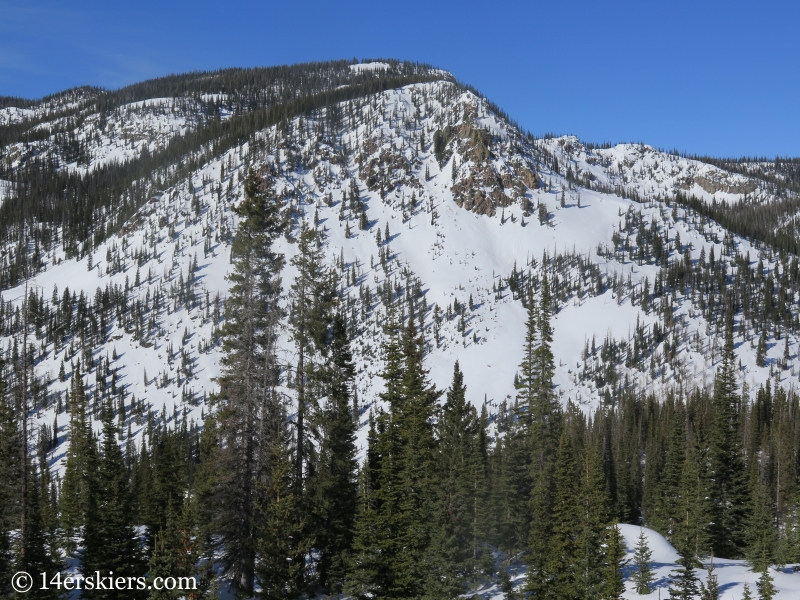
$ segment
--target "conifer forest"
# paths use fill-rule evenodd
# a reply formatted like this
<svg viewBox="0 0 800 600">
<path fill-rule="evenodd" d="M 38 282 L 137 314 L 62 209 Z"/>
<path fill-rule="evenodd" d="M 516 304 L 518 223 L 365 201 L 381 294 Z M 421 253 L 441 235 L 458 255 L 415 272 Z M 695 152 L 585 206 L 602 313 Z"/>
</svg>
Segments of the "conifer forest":
<svg viewBox="0 0 800 600">
<path fill-rule="evenodd" d="M 571 136 L 532 136 L 472 87 L 429 65 L 378 59 L 172 75 L 115 90 L 76 88 L 38 100 L 0 97 L 0 594 L 7 598 L 170 599 L 448 599 L 457 597 L 561 600 L 798 598 L 800 588 L 800 310 L 800 160 L 679 155 L 640 144 L 594 145 Z M 131 587 L 63 586 L 97 573 L 145 582 Z M 155 589 L 156 578 L 194 582 L 188 589 Z M 20 571 L 33 575 L 33 586 L 23 595 L 14 583 Z"/>
</svg>

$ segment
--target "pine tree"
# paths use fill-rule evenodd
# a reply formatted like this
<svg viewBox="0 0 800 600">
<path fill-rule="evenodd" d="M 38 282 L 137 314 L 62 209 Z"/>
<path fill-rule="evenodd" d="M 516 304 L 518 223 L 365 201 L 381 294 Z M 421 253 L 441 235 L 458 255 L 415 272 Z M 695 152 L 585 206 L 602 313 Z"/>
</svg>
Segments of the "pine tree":
<svg viewBox="0 0 800 600">
<path fill-rule="evenodd" d="M 604 555 L 603 582 L 598 597 L 608 600 L 619 600 L 626 589 L 622 570 L 626 563 L 625 556 L 625 543 L 617 523 L 614 522 L 607 528 L 604 543 L 605 548 Z"/>
<path fill-rule="evenodd" d="M 772 600 L 777 593 L 777 589 L 774 585 L 774 581 L 767 567 L 761 574 L 756 584 L 759 600 Z"/>
<path fill-rule="evenodd" d="M 259 559 L 255 569 L 261 590 L 260 596 L 266 600 L 280 600 L 298 596 L 305 587 L 304 564 L 298 557 L 304 558 L 311 549 L 307 535 L 303 509 L 295 492 L 295 466 L 293 462 L 293 441 L 291 433 L 287 426 L 283 425 L 270 447 L 271 476 L 267 482 L 259 482 L 259 486 L 263 488 L 258 496 L 258 509 L 261 516 L 258 522 L 257 545 Z"/>
<path fill-rule="evenodd" d="M 21 488 L 21 452 L 20 448 L 21 438 L 17 421 L 14 414 L 13 405 L 6 397 L 4 380 L 0 377 L 0 593 L 11 594 L 10 581 L 14 571 L 11 532 L 19 529 L 19 521 L 21 506 L 19 495 Z M 5 365 L 0 360 L 0 373 L 2 373 Z"/>
<path fill-rule="evenodd" d="M 618 556 L 603 555 L 602 547 L 605 543 L 607 551 L 612 550 L 611 544 L 617 544 L 613 552 L 619 553 L 621 540 L 610 536 L 606 526 L 608 522 L 608 505 L 603 467 L 599 453 L 590 442 L 583 450 L 580 466 L 580 486 L 577 501 L 579 512 L 578 530 L 576 542 L 576 584 L 579 596 L 584 598 L 599 597 L 616 589 L 612 572 L 617 564 Z M 604 559 L 614 561 L 613 565 L 608 564 L 604 569 Z M 615 524 L 612 532 L 614 536 L 620 535 Z M 624 556 L 624 547 L 621 551 Z"/>
<path fill-rule="evenodd" d="M 422 595 L 429 568 L 430 525 L 432 512 L 436 443 L 431 422 L 435 403 L 440 393 L 429 383 L 423 364 L 423 342 L 416 333 L 413 314 L 409 315 L 408 326 L 401 338 L 394 317 L 390 313 L 384 346 L 385 367 L 382 376 L 386 383 L 381 397 L 389 407 L 389 413 L 379 415 L 373 450 L 380 460 L 375 473 L 370 490 L 375 508 L 360 512 L 354 549 L 352 583 L 348 588 L 358 599 L 371 595 L 397 598 L 418 597 Z M 372 527 L 377 534 L 372 541 L 362 538 Z M 379 561 L 363 552 L 368 548 L 379 555 Z"/>
<path fill-rule="evenodd" d="M 576 597 L 578 592 L 577 582 L 578 554 L 577 542 L 579 525 L 582 518 L 576 500 L 579 490 L 578 483 L 579 479 L 574 456 L 574 450 L 566 426 L 560 437 L 554 472 L 555 493 L 552 514 L 552 534 L 550 541 L 549 561 L 547 567 L 547 572 L 551 579 L 551 587 L 554 591 L 554 598 L 558 600 Z"/>
<path fill-rule="evenodd" d="M 767 487 L 759 477 L 753 486 L 751 503 L 752 509 L 747 528 L 747 546 L 745 556 L 755 572 L 764 572 L 772 564 L 776 563 L 778 542 L 778 532 L 775 526 L 774 508 L 771 495 Z"/>
<path fill-rule="evenodd" d="M 634 552 L 633 558 L 635 569 L 630 577 L 634 583 L 636 594 L 645 595 L 652 593 L 652 584 L 655 579 L 652 566 L 652 552 L 648 544 L 643 527 L 640 532 Z"/>
<path fill-rule="evenodd" d="M 95 440 L 87 416 L 87 401 L 83 385 L 80 362 L 78 362 L 73 374 L 68 401 L 70 408 L 70 443 L 67 453 L 64 476 L 62 482 L 60 504 L 61 519 L 65 534 L 67 552 L 72 553 L 75 549 L 74 538 L 80 528 L 85 525 L 89 511 L 89 498 L 96 484 L 95 477 L 97 469 L 97 452 Z"/>
<path fill-rule="evenodd" d="M 204 569 L 198 570 L 197 566 L 200 559 L 201 545 L 191 509 L 189 504 L 185 504 L 178 515 L 171 514 L 165 529 L 160 530 L 155 536 L 154 549 L 149 561 L 148 577 L 151 581 L 157 577 L 182 577 L 195 579 L 197 589 L 189 594 L 189 598 L 200 598 L 209 588 L 209 574 Z M 178 589 L 170 590 L 153 588 L 149 596 L 149 600 L 169 600 L 187 596 L 186 592 Z"/>
<path fill-rule="evenodd" d="M 701 600 L 719 600 L 719 593 L 720 593 L 717 576 L 714 573 L 715 568 L 713 562 L 713 556 L 707 567 L 707 584 L 700 583 L 701 589 Z"/>
<path fill-rule="evenodd" d="M 307 463 L 314 452 L 307 429 L 307 421 L 316 418 L 311 412 L 317 400 L 310 393 L 316 387 L 314 377 L 318 370 L 315 362 L 316 352 L 326 345 L 329 332 L 332 304 L 335 297 L 335 289 L 323 266 L 321 250 L 318 246 L 317 232 L 303 222 L 298 238 L 297 253 L 290 261 L 298 272 L 291 287 L 291 304 L 289 312 L 289 322 L 291 334 L 296 349 L 297 361 L 295 371 L 294 384 L 297 394 L 297 406 L 296 423 L 298 444 L 295 457 L 295 476 L 298 498 L 303 495 L 304 477 L 310 467 Z"/>
<path fill-rule="evenodd" d="M 742 600 L 753 600 L 752 594 L 749 586 L 747 582 L 745 582 L 743 589 L 743 591 Z"/>
<path fill-rule="evenodd" d="M 328 402 L 320 424 L 321 437 L 318 468 L 312 483 L 313 522 L 315 530 L 315 546 L 320 556 L 317 569 L 320 586 L 334 593 L 340 592 L 344 580 L 353 538 L 354 521 L 357 502 L 357 472 L 355 438 L 356 426 L 350 406 L 350 388 L 354 375 L 354 371 L 344 317 L 337 313 L 332 324 L 332 337 L 327 370 L 324 376 Z"/>
<path fill-rule="evenodd" d="M 385 542 L 384 531 L 380 524 L 380 515 L 375 496 L 375 489 L 378 484 L 377 476 L 380 471 L 380 456 L 378 452 L 378 431 L 376 421 L 370 412 L 368 431 L 366 459 L 359 470 L 358 489 L 358 503 L 354 528 L 354 536 L 345 591 L 359 599 L 372 597 L 377 591 L 384 588 L 387 575 L 385 569 L 386 555 L 382 553 L 388 546 Z M 385 422 L 382 414 L 380 421 Z"/>
<path fill-rule="evenodd" d="M 692 550 L 683 545 L 681 548 L 676 547 L 679 557 L 677 561 L 678 568 L 672 571 L 672 581 L 669 589 L 670 597 L 676 600 L 695 600 L 699 593 L 699 581 L 694 571 L 695 567 L 699 564 Z"/>
<path fill-rule="evenodd" d="M 747 494 L 739 418 L 739 397 L 737 393 L 736 364 L 733 342 L 733 319 L 728 319 L 721 362 L 715 382 L 713 403 L 714 413 L 714 425 L 711 442 L 712 496 L 714 500 L 711 539 L 714 555 L 727 558 L 740 558 L 745 546 L 745 534 L 744 527 L 747 521 Z"/>
<path fill-rule="evenodd" d="M 438 427 L 439 449 L 439 464 L 436 471 L 437 482 L 436 489 L 434 531 L 429 555 L 432 567 L 426 593 L 442 598 L 456 597 L 464 591 L 464 580 L 473 569 L 473 560 L 477 552 L 474 528 L 478 501 L 474 475 L 480 461 L 478 442 L 480 425 L 476 411 L 466 400 L 466 388 L 463 382 L 463 375 L 456 361 L 451 385 L 447 392 L 446 401 L 442 409 Z"/>
<path fill-rule="evenodd" d="M 430 539 L 429 527 L 434 481 L 436 444 L 431 421 L 436 401 L 440 394 L 429 382 L 423 364 L 424 351 L 422 338 L 417 335 L 413 315 L 410 314 L 402 345 L 403 361 L 403 376 L 401 382 L 401 401 L 392 419 L 402 442 L 398 458 L 401 470 L 400 523 L 398 530 L 399 550 L 394 574 L 396 590 L 413 597 L 419 595 L 429 569 L 425 559 Z"/>
<path fill-rule="evenodd" d="M 53 587 L 42 589 L 38 578 L 40 573 L 46 573 L 51 576 L 60 571 L 61 567 L 57 556 L 52 553 L 42 517 L 42 499 L 40 495 L 40 487 L 35 467 L 30 467 L 28 471 L 29 483 L 26 489 L 28 494 L 28 500 L 25 504 L 27 511 L 24 539 L 19 539 L 19 545 L 16 551 L 17 558 L 15 570 L 27 572 L 34 575 L 34 586 L 24 596 L 39 599 L 56 600 L 59 596 L 59 591 Z"/>
<path fill-rule="evenodd" d="M 114 425 L 112 408 L 108 406 L 104 409 L 102 453 L 98 461 L 95 482 L 88 495 L 86 523 L 84 530 L 84 545 L 82 572 L 87 576 L 97 571 L 104 574 L 110 571 L 116 576 L 137 577 L 142 574 L 144 565 L 140 551 L 140 544 L 135 532 L 131 509 L 131 497 L 128 474 L 121 451 L 117 443 L 117 431 Z M 117 598 L 116 590 L 94 590 L 86 593 L 94 598 Z"/>
<path fill-rule="evenodd" d="M 553 391 L 553 381 L 554 365 L 552 351 L 551 300 L 548 280 L 545 273 L 542 281 L 540 297 L 538 304 L 531 295 L 528 300 L 528 313 L 521 371 L 523 375 L 518 396 L 527 406 L 525 421 L 527 428 L 525 442 L 530 457 L 522 464 L 529 465 L 527 476 L 530 482 L 529 504 L 525 513 L 529 520 L 527 532 L 530 561 L 527 577 L 526 589 L 535 594 L 542 593 L 549 585 L 548 565 L 551 561 L 549 543 L 552 532 L 551 513 L 554 501 L 553 474 L 560 427 L 560 407 Z"/>
<path fill-rule="evenodd" d="M 242 217 L 232 248 L 233 271 L 227 276 L 231 286 L 225 309 L 226 319 L 222 329 L 223 341 L 222 375 L 219 379 L 220 390 L 213 401 L 218 405 L 217 422 L 219 441 L 213 461 L 219 474 L 211 480 L 214 486 L 206 490 L 208 502 L 214 513 L 211 525 L 222 551 L 221 561 L 224 568 L 233 578 L 237 589 L 246 594 L 253 591 L 257 537 L 256 526 L 260 519 L 257 509 L 257 480 L 269 475 L 270 449 L 264 442 L 274 436 L 283 418 L 275 390 L 279 371 L 276 358 L 276 348 L 281 310 L 278 303 L 281 291 L 280 274 L 283 258 L 272 250 L 273 241 L 280 232 L 277 200 L 255 172 L 251 170 L 244 184 L 245 198 L 235 211 Z"/>
</svg>

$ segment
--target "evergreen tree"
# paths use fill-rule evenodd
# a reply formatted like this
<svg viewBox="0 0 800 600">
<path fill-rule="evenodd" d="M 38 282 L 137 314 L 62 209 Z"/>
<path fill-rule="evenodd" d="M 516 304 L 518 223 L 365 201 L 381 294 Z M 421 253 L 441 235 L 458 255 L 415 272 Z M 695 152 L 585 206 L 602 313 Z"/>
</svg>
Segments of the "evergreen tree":
<svg viewBox="0 0 800 600">
<path fill-rule="evenodd" d="M 70 406 L 70 443 L 67 453 L 64 475 L 62 482 L 60 504 L 61 519 L 65 534 L 67 551 L 72 554 L 75 549 L 75 535 L 86 523 L 89 510 L 89 498 L 96 485 L 95 476 L 97 469 L 97 451 L 95 441 L 87 415 L 87 401 L 83 384 L 79 361 L 74 370 L 68 401 Z"/>
<path fill-rule="evenodd" d="M 50 586 L 46 589 L 42 589 L 39 573 L 47 573 L 50 578 L 61 570 L 58 558 L 51 551 L 42 517 L 42 499 L 40 495 L 40 487 L 35 467 L 28 468 L 29 484 L 26 489 L 28 494 L 28 500 L 25 505 L 27 511 L 24 538 L 20 539 L 16 552 L 16 561 L 15 570 L 29 572 L 34 578 L 33 587 L 24 596 L 32 598 L 54 600 L 60 597 L 58 589 Z"/>
<path fill-rule="evenodd" d="M 755 572 L 764 572 L 770 565 L 775 563 L 777 558 L 778 532 L 775 526 L 775 518 L 771 495 L 766 485 L 759 477 L 753 487 L 751 504 L 752 508 L 747 529 L 747 540 L 746 557 Z"/>
<path fill-rule="evenodd" d="M 634 552 L 633 559 L 635 569 L 630 577 L 634 583 L 636 594 L 645 595 L 652 593 L 652 584 L 655 579 L 652 566 L 652 552 L 648 544 L 643 527 L 640 532 Z"/>
<path fill-rule="evenodd" d="M 713 562 L 713 556 L 707 567 L 707 584 L 700 583 L 701 587 L 701 600 L 719 600 L 719 593 L 720 593 L 717 576 L 714 573 L 715 568 Z"/>
<path fill-rule="evenodd" d="M 385 367 L 382 376 L 386 383 L 382 398 L 389 406 L 389 413 L 378 416 L 378 429 L 374 446 L 380 458 L 371 491 L 375 509 L 361 512 L 357 530 L 351 590 L 356 597 L 378 596 L 400 598 L 412 598 L 422 596 L 429 569 L 428 553 L 430 545 L 436 444 L 431 421 L 438 393 L 427 380 L 427 372 L 424 368 L 422 339 L 416 334 L 413 314 L 409 314 L 408 326 L 401 339 L 392 314 L 389 319 L 384 347 Z M 373 541 L 364 540 L 362 536 L 372 528 L 378 533 Z M 362 552 L 368 547 L 381 558 L 377 561 Z"/>
<path fill-rule="evenodd" d="M 773 579 L 767 567 L 761 574 L 756 584 L 759 600 L 772 600 L 777 593 L 777 589 L 774 585 Z"/>
<path fill-rule="evenodd" d="M 584 449 L 580 467 L 580 487 L 577 499 L 579 511 L 578 531 L 576 542 L 576 586 L 578 590 L 578 597 L 585 598 L 599 597 L 604 594 L 617 593 L 616 576 L 612 576 L 620 557 L 616 555 L 611 556 L 608 552 L 612 550 L 617 554 L 621 551 L 624 556 L 624 547 L 620 550 L 619 532 L 615 524 L 611 533 L 607 530 L 608 516 L 608 506 L 603 468 L 599 453 L 590 442 Z M 608 553 L 604 557 L 603 548 L 604 544 Z M 612 549 L 612 543 L 618 545 Z"/>
<path fill-rule="evenodd" d="M 714 555 L 729 558 L 739 558 L 744 551 L 748 501 L 742 449 L 742 438 L 739 420 L 739 397 L 737 393 L 736 364 L 733 342 L 733 319 L 728 319 L 725 331 L 725 341 L 722 353 L 722 360 L 716 376 L 713 401 L 714 415 L 714 427 L 711 442 L 712 496 L 714 500 L 711 539 Z"/>
<path fill-rule="evenodd" d="M 21 436 L 13 408 L 13 403 L 6 398 L 4 381 L 0 377 L 0 592 L 10 594 L 10 583 L 13 572 L 13 557 L 11 532 L 18 529 L 21 506 L 19 499 L 21 487 Z M 0 373 L 2 373 L 4 364 L 0 361 Z"/>
<path fill-rule="evenodd" d="M 451 385 L 447 392 L 446 401 L 442 409 L 438 427 L 439 449 L 439 464 L 436 470 L 437 478 L 433 537 L 429 554 L 432 568 L 429 578 L 427 595 L 443 598 L 454 598 L 464 591 L 464 581 L 471 572 L 476 554 L 475 524 L 479 491 L 476 487 L 475 472 L 480 470 L 481 459 L 478 444 L 480 425 L 476 411 L 465 399 L 466 387 L 463 382 L 463 375 L 456 361 Z"/>
<path fill-rule="evenodd" d="M 222 330 L 223 342 L 222 375 L 219 379 L 220 391 L 213 400 L 219 407 L 216 424 L 219 441 L 213 460 L 218 475 L 208 480 L 211 485 L 204 491 L 213 516 L 210 524 L 221 551 L 221 561 L 225 570 L 231 574 L 238 590 L 247 594 L 253 591 L 257 538 L 256 525 L 260 519 L 257 509 L 257 481 L 269 475 L 270 449 L 266 441 L 274 438 L 283 418 L 275 390 L 279 372 L 276 357 L 276 347 L 281 310 L 278 304 L 281 288 L 279 275 L 283 258 L 272 250 L 273 241 L 280 231 L 277 200 L 256 172 L 250 171 L 244 185 L 245 199 L 235 210 L 241 219 L 231 251 L 233 270 L 228 276 L 231 286 L 225 309 L 226 319 Z"/>
<path fill-rule="evenodd" d="M 605 550 L 603 574 L 603 581 L 598 596 L 604 600 L 619 600 L 625 590 L 625 585 L 622 570 L 626 563 L 625 556 L 625 543 L 617 523 L 613 522 L 607 529 L 604 542 Z"/>
<path fill-rule="evenodd" d="M 259 559 L 256 565 L 256 573 L 261 590 L 260 596 L 266 600 L 279 600 L 296 597 L 302 592 L 306 584 L 304 576 L 305 564 L 301 561 L 311 549 L 307 535 L 303 509 L 298 500 L 295 489 L 292 435 L 287 425 L 283 425 L 270 447 L 270 479 L 259 483 L 262 492 L 258 496 L 260 518 L 258 523 L 257 546 Z"/>
<path fill-rule="evenodd" d="M 696 557 L 706 554 L 708 550 L 708 532 L 712 509 L 709 503 L 710 494 L 704 472 L 703 450 L 691 445 L 687 451 L 683 465 L 681 476 L 681 484 L 679 498 L 676 503 L 676 520 L 672 539 L 673 545 L 677 548 L 682 547 L 689 553 Z"/>
<path fill-rule="evenodd" d="M 577 542 L 579 526 L 583 519 L 576 501 L 579 490 L 578 483 L 579 479 L 574 456 L 574 450 L 566 426 L 560 437 L 554 472 L 554 484 L 555 488 L 552 518 L 552 533 L 548 558 L 547 573 L 551 581 L 550 588 L 553 600 L 569 599 L 577 596 L 578 590 L 577 584 L 578 554 Z"/>
<path fill-rule="evenodd" d="M 165 528 L 159 531 L 155 536 L 154 549 L 149 561 L 148 577 L 151 581 L 157 577 L 193 578 L 196 582 L 196 589 L 188 594 L 185 590 L 152 589 L 149 595 L 149 600 L 170 600 L 187 596 L 192 600 L 203 596 L 207 591 L 210 583 L 208 570 L 196 567 L 200 561 L 201 545 L 193 515 L 189 504 L 185 504 L 177 515 L 171 513 Z"/>
<path fill-rule="evenodd" d="M 94 480 L 87 499 L 88 508 L 84 533 L 84 546 L 82 571 L 86 577 L 98 571 L 105 575 L 110 571 L 116 576 L 137 577 L 142 574 L 144 566 L 131 514 L 131 497 L 128 474 L 121 451 L 117 443 L 117 431 L 113 421 L 113 413 L 110 406 L 104 408 L 102 450 Z M 85 592 L 93 598 L 116 598 L 118 593 L 113 590 L 95 590 Z M 142 593 L 137 590 L 129 593 L 136 595 Z"/>
<path fill-rule="evenodd" d="M 670 597 L 676 600 L 696 600 L 699 593 L 699 581 L 694 571 L 695 567 L 699 564 L 691 549 L 683 546 L 679 548 L 675 547 L 679 555 L 677 562 L 678 568 L 672 571 L 672 581 L 669 589 Z"/>
<path fill-rule="evenodd" d="M 320 555 L 317 568 L 320 586 L 335 593 L 340 592 L 345 575 L 352 540 L 357 500 L 357 472 L 355 438 L 356 426 L 350 406 L 350 389 L 354 374 L 354 370 L 344 318 L 338 313 L 333 320 L 330 354 L 325 379 L 327 394 L 327 405 L 320 423 L 321 439 L 319 455 L 319 465 L 313 481 L 313 522 L 315 530 L 315 547 Z"/>
<path fill-rule="evenodd" d="M 378 483 L 377 477 L 380 471 L 380 456 L 378 452 L 378 431 L 376 421 L 370 413 L 368 430 L 366 459 L 359 470 L 358 489 L 358 500 L 352 549 L 350 557 L 346 591 L 358 599 L 372 597 L 379 590 L 384 588 L 387 580 L 385 568 L 387 545 L 381 521 L 382 514 L 376 501 L 375 490 Z M 382 424 L 386 421 L 381 414 L 379 420 Z M 381 434 L 385 430 L 381 426 Z"/>
<path fill-rule="evenodd" d="M 521 391 L 525 393 L 523 399 L 529 409 L 525 420 L 528 425 L 526 442 L 530 458 L 522 464 L 529 464 L 530 493 L 526 515 L 530 519 L 528 530 L 528 548 L 530 555 L 526 589 L 535 594 L 542 594 L 549 586 L 549 575 L 548 565 L 551 560 L 549 543 L 552 533 L 551 515 L 554 501 L 554 468 L 560 428 L 560 407 L 554 393 L 552 380 L 554 369 L 552 350 L 551 302 L 548 279 L 545 273 L 542 282 L 540 300 L 538 305 L 531 295 L 528 301 L 528 315 L 523 357 L 521 368 L 523 375 Z"/>
<path fill-rule="evenodd" d="M 742 600 L 753 600 L 752 594 L 749 586 L 747 582 L 745 582 L 743 590 Z"/>
<path fill-rule="evenodd" d="M 323 265 L 321 249 L 318 245 L 318 233 L 303 221 L 298 238 L 297 253 L 290 261 L 298 273 L 291 287 L 291 304 L 289 312 L 289 324 L 297 355 L 294 384 L 297 394 L 297 406 L 296 423 L 298 443 L 295 458 L 295 464 L 298 501 L 304 494 L 304 476 L 315 468 L 313 464 L 314 448 L 308 430 L 308 421 L 315 419 L 316 398 L 312 396 L 314 389 L 319 387 L 316 380 L 319 370 L 315 360 L 317 352 L 324 348 L 328 341 L 332 305 L 335 298 L 335 289 Z"/>
</svg>

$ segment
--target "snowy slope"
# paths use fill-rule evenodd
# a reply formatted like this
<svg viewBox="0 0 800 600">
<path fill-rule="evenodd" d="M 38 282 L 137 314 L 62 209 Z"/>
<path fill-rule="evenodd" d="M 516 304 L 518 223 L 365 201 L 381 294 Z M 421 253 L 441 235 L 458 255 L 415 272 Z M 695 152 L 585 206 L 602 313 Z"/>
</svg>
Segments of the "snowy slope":
<svg viewBox="0 0 800 600">
<path fill-rule="evenodd" d="M 627 566 L 623 571 L 627 587 L 622 597 L 631 600 L 658 599 L 669 599 L 670 573 L 678 568 L 678 553 L 663 536 L 653 530 L 632 525 L 622 524 L 618 526 L 625 541 Z M 746 583 L 749 587 L 753 598 L 759 596 L 755 585 L 761 573 L 754 573 L 745 561 L 738 560 L 718 559 L 714 561 L 714 573 L 717 578 L 720 591 L 720 600 L 741 600 Z M 651 593 L 647 595 L 637 594 L 630 579 L 633 569 L 633 554 L 641 531 L 643 531 L 652 554 L 652 566 L 655 577 Z M 769 568 L 777 591 L 776 600 L 788 600 L 797 597 L 799 575 L 793 572 L 794 565 L 787 565 L 780 569 Z M 504 596 L 496 584 L 487 582 L 474 591 L 464 596 L 486 600 L 503 600 Z M 516 591 L 521 591 L 525 584 L 525 566 L 511 563 L 509 570 Z M 696 575 L 703 584 L 707 583 L 708 577 L 705 569 L 696 569 Z"/>
<path fill-rule="evenodd" d="M 130 286 L 130 300 L 150 298 L 158 291 L 167 299 L 154 328 L 142 341 L 121 323 L 112 323 L 108 342 L 92 351 L 95 360 L 108 357 L 129 402 L 144 399 L 153 414 L 199 422 L 209 409 L 205 397 L 216 389 L 220 350 L 214 339 L 215 315 L 226 296 L 231 234 L 237 222 L 231 207 L 242 197 L 241 182 L 249 166 L 266 169 L 274 192 L 285 199 L 295 234 L 303 218 L 326 231 L 324 248 L 329 264 L 340 271 L 346 309 L 355 328 L 356 392 L 365 411 L 381 392 L 380 327 L 387 311 L 377 291 L 388 284 L 405 295 L 418 284 L 425 302 L 425 334 L 432 380 L 442 390 L 449 384 L 455 359 L 465 372 L 469 398 L 477 405 L 487 400 L 491 412 L 514 395 L 513 379 L 521 357 L 525 310 L 508 288 L 508 278 L 514 270 L 539 280 L 544 268 L 568 288 L 554 318 L 557 391 L 564 402 L 571 398 L 591 411 L 602 399 L 596 380 L 579 376 L 598 359 L 583 354 L 592 339 L 600 346 L 606 338 L 630 343 L 638 322 L 649 330 L 660 317 L 631 300 L 647 276 L 652 283 L 658 268 L 602 251 L 635 214 L 680 238 L 693 259 L 712 250 L 721 257 L 726 232 L 713 223 L 699 223 L 683 209 L 665 203 L 678 192 L 729 201 L 750 194 L 767 194 L 758 181 L 642 146 L 625 145 L 591 151 L 571 137 L 531 140 L 489 109 L 488 102 L 445 81 L 407 86 L 339 106 L 346 118 L 339 136 L 331 138 L 315 133 L 324 115 L 294 119 L 288 130 L 273 127 L 258 133 L 255 144 L 245 143 L 206 163 L 188 179 L 155 195 L 124 230 L 93 249 L 93 261 L 68 259 L 60 246 L 45 255 L 46 269 L 27 283 L 49 299 L 55 287 L 94 299 L 97 288 Z M 111 160 L 125 161 L 147 147 L 152 151 L 196 124 L 199 112 L 189 99 L 154 99 L 124 107 L 109 115 L 102 130 L 97 115 L 87 115 L 74 136 L 88 140 L 90 163 L 66 168 L 89 169 Z M 681 341 L 676 360 L 652 370 L 645 367 L 622 370 L 628 386 L 657 390 L 712 385 L 721 336 L 704 318 L 691 299 L 675 294 L 674 315 Z M 794 380 L 798 340 L 791 339 L 789 369 L 773 371 L 784 345 L 770 341 L 767 366 L 757 368 L 753 340 L 736 339 L 741 381 L 754 387 L 772 377 L 786 386 Z M 50 382 L 50 393 L 61 394 L 70 386 L 71 365 L 78 357 L 69 344 L 37 354 L 36 373 Z M 51 453 L 51 465 L 62 469 L 68 438 L 67 416 L 51 407 L 36 414 L 37 422 L 52 425 L 57 417 L 61 443 Z M 357 216 L 341 198 L 355 184 L 367 212 L 369 229 L 359 230 Z M 620 281 L 598 294 L 577 263 L 586 260 L 606 278 Z M 743 239 L 734 238 L 735 247 L 774 270 L 777 263 Z M 173 300 L 173 291 L 188 282 L 199 301 L 191 308 Z M 448 305 L 467 303 L 471 295 L 475 310 L 466 310 L 463 335 L 456 316 L 446 317 Z M 443 153 L 435 157 L 433 135 L 448 128 L 452 135 Z M 128 416 L 126 424 L 137 444 L 144 434 L 144 420 Z M 625 199 L 612 190 L 617 185 L 637 189 L 647 202 Z M 3 292 L 3 300 L 19 305 L 24 295 L 24 285 Z M 277 248 L 289 258 L 296 252 L 291 234 Z M 187 375 L 181 360 L 184 336 L 192 370 Z M 442 315 L 438 345 L 434 333 L 434 310 Z M 295 358 L 287 339 L 282 352 L 287 365 Z M 375 237 L 388 226 L 391 238 L 379 246 Z M 107 262 L 108 255 L 121 257 L 119 271 Z M 289 266 L 282 275 L 287 289 L 294 274 Z M 68 375 L 63 383 L 57 377 L 62 360 Z M 547 157 L 557 157 L 561 166 L 556 171 Z M 379 253 L 390 255 L 384 270 Z M 93 389 L 93 373 L 85 381 Z"/>
</svg>

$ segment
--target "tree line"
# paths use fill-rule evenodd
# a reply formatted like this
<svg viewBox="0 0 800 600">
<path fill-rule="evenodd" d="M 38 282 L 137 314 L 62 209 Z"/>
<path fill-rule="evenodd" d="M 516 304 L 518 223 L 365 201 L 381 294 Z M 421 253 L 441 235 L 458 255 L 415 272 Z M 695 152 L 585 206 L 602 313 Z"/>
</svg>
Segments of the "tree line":
<svg viewBox="0 0 800 600">
<path fill-rule="evenodd" d="M 0 581 L 5 586 L 15 570 L 55 573 L 76 557 L 83 572 L 111 571 L 121 576 L 193 576 L 199 583 L 191 598 L 214 597 L 224 584 L 244 596 L 279 598 L 346 593 L 358 598 L 454 598 L 482 580 L 496 579 L 508 594 L 559 600 L 621 597 L 625 548 L 616 523 L 644 524 L 664 534 L 678 550 L 680 561 L 672 582 L 673 597 L 693 598 L 702 593 L 695 570 L 710 557 L 746 558 L 759 575 L 759 596 L 770 597 L 769 565 L 800 562 L 800 512 L 798 500 L 798 400 L 792 392 L 763 386 L 754 394 L 737 388 L 733 318 L 725 320 L 725 341 L 713 391 L 674 392 L 661 397 L 623 390 L 616 401 L 588 414 L 573 402 L 562 405 L 553 386 L 552 318 L 555 308 L 546 271 L 536 285 L 520 286 L 528 313 L 514 399 L 494 412 L 468 401 L 463 373 L 457 362 L 447 391 L 432 386 L 425 365 L 424 331 L 417 327 L 419 305 L 409 296 L 401 318 L 390 304 L 384 330 L 381 403 L 359 407 L 352 390 L 354 371 L 346 313 L 340 309 L 335 277 L 322 263 L 322 233 L 307 223 L 300 226 L 287 305 L 282 304 L 284 258 L 272 248 L 283 227 L 279 200 L 256 172 L 246 178 L 244 200 L 236 208 L 241 220 L 233 245 L 233 263 L 222 331 L 224 355 L 214 411 L 200 428 L 177 414 L 156 420 L 149 413 L 142 445 L 120 444 L 119 409 L 108 395 L 95 400 L 104 427 L 95 433 L 79 360 L 67 395 L 70 441 L 63 478 L 51 475 L 46 454 L 30 451 L 26 429 L 31 393 L 26 386 L 26 345 L 18 357 L 16 383 L 0 393 L 0 507 Z M 649 589 L 647 547 L 637 547 L 637 589 Z M 296 359 L 288 366 L 279 356 L 277 341 L 287 326 Z M 528 567 L 521 591 L 511 585 L 508 567 L 513 560 Z M 365 419 L 368 443 L 359 462 L 355 433 Z M 175 598 L 184 591 L 134 591 L 142 597 Z M 57 597 L 53 588 L 32 590 L 34 597 Z M 85 597 L 114 597 L 112 591 L 85 591 Z"/>
</svg>

